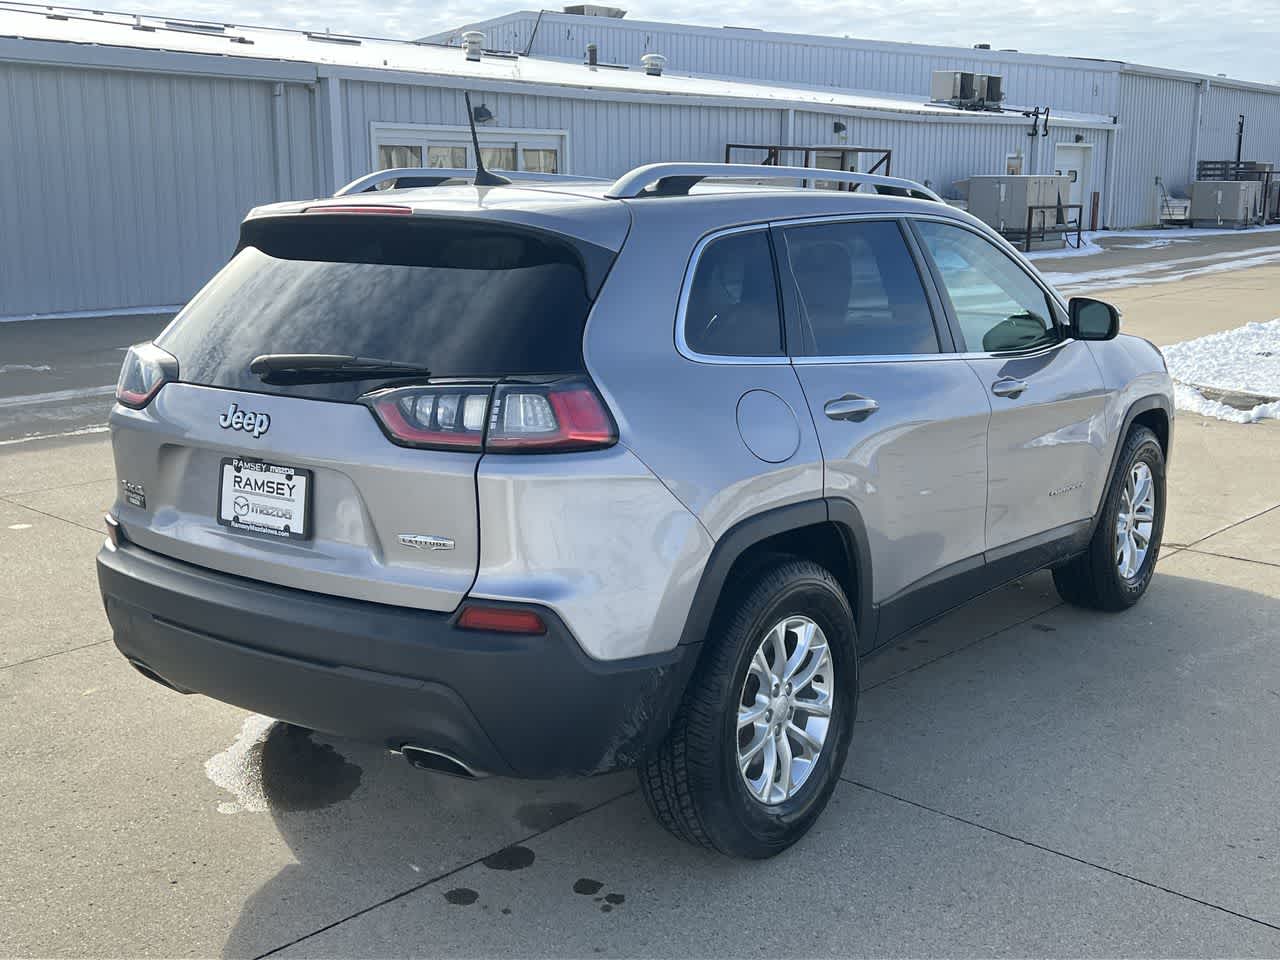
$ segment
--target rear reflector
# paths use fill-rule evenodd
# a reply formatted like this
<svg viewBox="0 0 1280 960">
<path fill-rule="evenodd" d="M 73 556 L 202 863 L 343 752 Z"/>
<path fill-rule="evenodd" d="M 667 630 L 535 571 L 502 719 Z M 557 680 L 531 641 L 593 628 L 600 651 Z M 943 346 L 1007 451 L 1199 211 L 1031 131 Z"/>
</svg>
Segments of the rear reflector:
<svg viewBox="0 0 1280 960">
<path fill-rule="evenodd" d="M 464 608 L 455 625 L 461 629 L 494 632 L 540 635 L 546 633 L 546 625 L 540 616 L 533 611 L 500 607 L 470 605 Z"/>
</svg>

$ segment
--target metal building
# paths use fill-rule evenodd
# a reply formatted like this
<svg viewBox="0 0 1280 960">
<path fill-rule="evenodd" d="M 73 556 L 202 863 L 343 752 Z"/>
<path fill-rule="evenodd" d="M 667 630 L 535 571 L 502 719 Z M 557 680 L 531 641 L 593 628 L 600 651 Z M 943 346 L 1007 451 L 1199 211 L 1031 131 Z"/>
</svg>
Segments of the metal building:
<svg viewBox="0 0 1280 960">
<path fill-rule="evenodd" d="M 488 48 L 580 61 L 587 43 L 596 44 L 599 60 L 635 65 L 646 52 L 662 53 L 672 69 L 706 75 L 928 97 L 932 70 L 957 70 L 1000 75 L 1010 103 L 1047 106 L 1052 113 L 1073 111 L 1115 118 L 1114 129 L 1084 139 L 1093 154 L 1091 189 L 1103 192 L 1103 224 L 1116 229 L 1158 223 L 1161 190 L 1185 195 L 1195 176 L 1196 161 L 1235 158 L 1239 117 L 1246 119 L 1242 158 L 1280 164 L 1280 86 L 1215 77 L 1115 61 L 1027 54 L 1016 51 L 945 47 L 780 33 L 735 27 L 713 28 L 630 20 L 611 7 L 591 7 L 594 17 L 566 13 L 520 11 L 423 39 L 456 45 L 466 30 L 484 31 Z M 914 160 L 899 167 L 903 175 L 931 179 L 947 193 L 941 170 Z M 873 140 L 875 131 L 857 123 L 847 124 L 850 142 Z M 1061 167 L 1050 154 L 1045 165 L 1023 171 L 1044 173 Z M 1000 172 L 991 167 L 969 169 L 965 175 Z M 1113 174 L 1103 187 L 1104 170 Z"/>
<path fill-rule="evenodd" d="M 186 300 L 232 251 L 243 212 L 269 200 L 320 196 L 372 169 L 395 165 L 467 166 L 472 163 L 463 91 L 472 93 L 488 165 L 611 177 L 643 162 L 674 159 L 723 160 L 726 144 L 864 144 L 893 148 L 893 173 L 928 181 L 946 196 L 965 177 L 1017 167 L 1029 174 L 1073 163 L 1080 169 L 1079 193 L 1100 195 L 1100 224 L 1122 226 L 1155 220 L 1153 176 L 1185 184 L 1194 158 L 1228 156 L 1237 112 L 1249 114 L 1249 159 L 1272 159 L 1280 150 L 1261 139 L 1279 136 L 1280 89 L 1147 71 L 1122 64 L 986 53 L 802 38 L 735 30 L 703 30 L 561 14 L 516 14 L 482 25 L 488 36 L 474 60 L 456 46 L 462 34 L 409 42 L 99 13 L 0 0 L 0 190 L 5 228 L 0 234 L 0 317 L 169 309 Z M 928 101 L 928 74 L 933 67 L 975 66 L 1004 72 L 1008 97 L 1004 113 L 960 111 Z M 1011 104 L 1050 105 L 1049 120 L 1036 126 Z M 652 76 L 638 62 L 646 51 L 666 54 L 668 68 Z M 587 42 L 597 43 L 599 64 L 583 63 Z"/>
</svg>

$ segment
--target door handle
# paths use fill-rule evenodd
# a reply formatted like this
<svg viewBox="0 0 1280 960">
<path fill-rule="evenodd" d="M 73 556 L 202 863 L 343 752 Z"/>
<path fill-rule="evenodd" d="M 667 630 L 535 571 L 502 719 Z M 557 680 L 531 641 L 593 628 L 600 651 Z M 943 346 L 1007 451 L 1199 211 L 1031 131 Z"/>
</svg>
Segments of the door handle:
<svg viewBox="0 0 1280 960">
<path fill-rule="evenodd" d="M 824 412 L 829 419 L 836 420 L 844 420 L 856 422 L 861 422 L 879 409 L 879 404 L 875 400 L 854 394 L 848 394 L 842 397 L 828 401 L 824 407 Z"/>
<path fill-rule="evenodd" d="M 1028 389 L 1028 385 L 1025 381 L 1013 378 L 1002 378 L 991 385 L 991 392 L 995 395 L 1001 397 L 1016 398 Z"/>
</svg>

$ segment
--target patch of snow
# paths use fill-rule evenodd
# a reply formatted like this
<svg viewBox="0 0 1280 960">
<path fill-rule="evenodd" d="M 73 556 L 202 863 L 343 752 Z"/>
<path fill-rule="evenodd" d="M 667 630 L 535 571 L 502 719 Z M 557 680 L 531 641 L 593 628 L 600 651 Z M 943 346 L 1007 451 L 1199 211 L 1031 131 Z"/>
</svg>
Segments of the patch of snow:
<svg viewBox="0 0 1280 960">
<path fill-rule="evenodd" d="M 1280 419 L 1280 400 L 1261 403 L 1248 410 L 1241 410 L 1204 396 L 1194 385 L 1225 391 L 1280 398 L 1280 318 L 1265 322 L 1253 322 L 1237 328 L 1166 346 L 1162 350 L 1171 375 L 1175 380 L 1175 404 L 1177 408 L 1206 416 L 1238 423 L 1257 422 L 1264 419 Z"/>
<path fill-rule="evenodd" d="M 0 374 L 19 372 L 51 372 L 53 368 L 47 364 L 0 364 Z"/>
<path fill-rule="evenodd" d="M 1124 267 L 1110 268 L 1077 273 L 1041 273 L 1045 280 L 1059 289 L 1107 288 L 1168 283 L 1200 276 L 1254 267 L 1280 262 L 1280 246 L 1256 248 L 1247 256 L 1231 253 L 1148 262 Z M 1187 267 L 1180 270 L 1172 270 L 1176 267 Z"/>
<path fill-rule="evenodd" d="M 236 797 L 236 802 L 219 802 L 217 812 L 229 814 L 241 812 L 262 813 L 269 809 L 262 785 L 260 763 L 255 748 L 264 742 L 275 720 L 255 713 L 246 718 L 241 731 L 231 746 L 206 761 L 205 766 L 206 775 L 214 784 Z"/>
<path fill-rule="evenodd" d="M 58 433 L 38 434 L 32 434 L 12 439 L 0 440 L 0 447 L 37 441 L 103 433 L 110 430 L 109 425 L 103 424 Z"/>
<path fill-rule="evenodd" d="M 1101 232 L 1084 232 L 1081 238 L 1081 247 L 1068 246 L 1058 249 L 1033 250 L 1023 255 L 1029 260 L 1054 259 L 1093 255 L 1104 253 L 1105 249 L 1097 243 L 1096 239 L 1103 236 L 1112 236 L 1116 234 L 1105 234 Z"/>
<path fill-rule="evenodd" d="M 1175 407 L 1179 410 L 1195 413 L 1207 417 L 1237 423 L 1255 423 L 1267 419 L 1280 419 L 1280 401 L 1260 404 L 1246 411 L 1229 406 L 1219 401 L 1210 400 L 1193 388 L 1181 383 L 1175 383 Z"/>
</svg>

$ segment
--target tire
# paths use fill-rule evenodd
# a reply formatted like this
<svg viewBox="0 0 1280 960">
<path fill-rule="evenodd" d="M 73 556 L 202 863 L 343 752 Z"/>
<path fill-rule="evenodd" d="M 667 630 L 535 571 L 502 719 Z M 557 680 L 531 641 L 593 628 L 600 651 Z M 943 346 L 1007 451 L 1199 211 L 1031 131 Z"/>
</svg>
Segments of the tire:
<svg viewBox="0 0 1280 960">
<path fill-rule="evenodd" d="M 731 579 L 706 639 L 703 654 L 665 741 L 638 766 L 641 790 L 655 818 L 676 837 L 737 857 L 763 859 L 780 853 L 805 835 L 827 804 L 843 768 L 852 735 L 858 696 L 856 629 L 847 596 L 830 572 L 815 563 L 790 557 L 770 557 L 765 563 Z M 766 675 L 755 654 L 778 636 L 794 666 L 794 698 L 785 686 L 778 700 L 760 679 Z M 820 708 L 825 701 L 830 710 L 816 762 L 805 762 L 812 751 L 785 727 L 782 739 L 773 735 L 773 748 L 759 739 L 762 722 L 766 741 L 778 725 L 765 721 L 777 704 L 778 714 L 806 732 L 821 729 Z M 771 750 L 779 761 L 789 752 L 802 759 L 785 782 L 771 787 L 763 762 Z M 757 775 L 769 797 L 754 797 L 740 768 L 740 754 L 755 747 L 760 750 L 747 769 Z M 762 698 L 770 711 L 739 729 L 739 710 L 763 711 Z M 810 652 L 799 660 L 795 653 L 802 634 L 814 636 Z M 777 669 L 777 647 L 772 647 L 774 666 L 765 658 L 764 668 Z M 817 687 L 824 685 L 831 694 L 824 702 Z M 820 639 L 825 636 L 827 661 L 822 660 Z M 781 781 L 781 761 L 770 767 Z M 815 706 L 815 714 L 804 709 L 805 702 Z"/>
<path fill-rule="evenodd" d="M 1164 454 L 1155 434 L 1146 427 L 1135 426 L 1126 438 L 1092 538 L 1084 554 L 1053 570 L 1054 584 L 1063 600 L 1075 606 L 1112 612 L 1128 609 L 1140 599 L 1148 587 L 1154 572 L 1162 539 L 1166 501 Z M 1133 556 L 1123 557 L 1119 527 L 1122 511 L 1126 510 L 1126 487 L 1136 470 L 1141 474 L 1144 465 L 1150 479 L 1153 502 L 1146 551 L 1139 563 L 1133 563 Z M 1134 523 L 1136 544 L 1141 538 L 1137 531 L 1142 523 Z M 1121 567 L 1128 563 L 1129 573 Z"/>
</svg>

